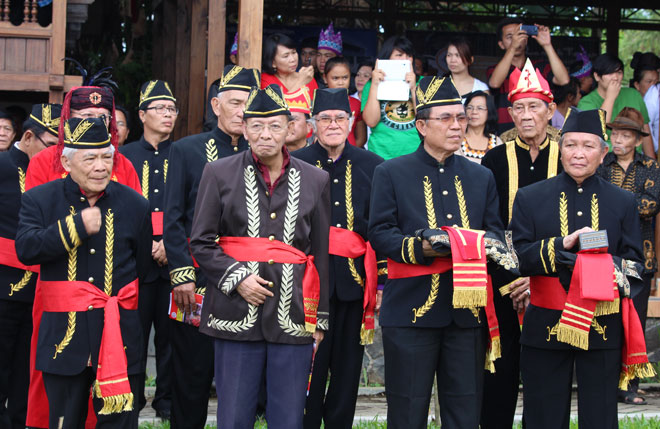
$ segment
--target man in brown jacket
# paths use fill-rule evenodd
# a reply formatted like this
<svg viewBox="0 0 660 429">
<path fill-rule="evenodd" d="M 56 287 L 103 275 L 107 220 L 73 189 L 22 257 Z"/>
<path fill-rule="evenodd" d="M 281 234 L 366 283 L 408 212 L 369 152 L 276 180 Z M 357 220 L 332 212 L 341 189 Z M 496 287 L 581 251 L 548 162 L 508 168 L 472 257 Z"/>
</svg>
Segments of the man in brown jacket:
<svg viewBox="0 0 660 429">
<path fill-rule="evenodd" d="M 191 248 L 194 256 L 208 279 L 208 287 L 202 311 L 200 332 L 215 338 L 215 377 L 219 402 L 218 427 L 252 427 L 262 375 L 266 377 L 267 395 L 266 418 L 270 428 L 301 428 L 305 401 L 305 388 L 310 371 L 314 343 L 318 346 L 328 328 L 328 242 L 330 211 L 328 173 L 290 156 L 284 145 L 291 124 L 290 113 L 279 88 L 274 85 L 262 90 L 253 89 L 246 104 L 244 115 L 244 133 L 252 150 L 207 164 L 200 183 L 191 236 Z"/>
</svg>

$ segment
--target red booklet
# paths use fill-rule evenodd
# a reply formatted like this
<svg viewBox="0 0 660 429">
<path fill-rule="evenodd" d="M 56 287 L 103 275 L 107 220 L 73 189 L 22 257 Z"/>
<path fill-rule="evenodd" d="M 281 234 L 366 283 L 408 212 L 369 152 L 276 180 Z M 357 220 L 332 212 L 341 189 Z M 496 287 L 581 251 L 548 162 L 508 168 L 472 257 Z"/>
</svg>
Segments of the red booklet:
<svg viewBox="0 0 660 429">
<path fill-rule="evenodd" d="M 173 298 L 172 292 L 170 293 L 169 318 L 175 320 L 198 327 L 199 327 L 201 318 L 201 313 L 204 296 L 195 292 L 195 299 L 197 304 L 195 310 L 190 314 L 186 314 L 180 309 L 178 307 Z"/>
</svg>

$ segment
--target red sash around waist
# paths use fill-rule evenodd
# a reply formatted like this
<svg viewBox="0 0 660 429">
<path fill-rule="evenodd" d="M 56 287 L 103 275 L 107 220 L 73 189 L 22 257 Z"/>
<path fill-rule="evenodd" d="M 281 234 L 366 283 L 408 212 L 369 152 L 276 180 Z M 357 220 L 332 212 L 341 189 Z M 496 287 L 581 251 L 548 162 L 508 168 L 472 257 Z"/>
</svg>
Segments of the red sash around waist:
<svg viewBox="0 0 660 429">
<path fill-rule="evenodd" d="M 0 265 L 4 265 L 23 270 L 31 271 L 39 274 L 39 265 L 27 266 L 21 263 L 18 258 L 16 253 L 15 246 L 15 241 L 7 238 L 0 237 Z"/>
<path fill-rule="evenodd" d="M 152 212 L 151 215 L 153 235 L 158 236 L 163 235 L 163 217 L 164 215 L 162 211 L 158 212 Z"/>
<path fill-rule="evenodd" d="M 306 264 L 303 280 L 303 303 L 305 318 L 305 327 L 308 332 L 314 332 L 317 324 L 317 314 L 320 292 L 320 279 L 314 263 L 314 257 L 280 241 L 259 237 L 222 237 L 218 242 L 226 254 L 241 262 L 253 261 L 258 262 L 267 262 L 271 260 L 276 263 L 301 264 Z"/>
<path fill-rule="evenodd" d="M 82 281 L 41 281 L 41 291 L 43 299 L 43 311 L 54 312 L 77 312 L 100 308 L 104 308 L 104 324 L 98 362 L 97 375 L 93 391 L 96 397 L 103 399 L 104 405 L 99 414 L 109 414 L 133 410 L 133 394 L 130 389 L 127 372 L 127 360 L 121 335 L 119 307 L 130 310 L 136 310 L 138 303 L 138 280 L 136 279 L 119 290 L 117 296 L 109 296 L 97 287 L 90 283 Z"/>
<path fill-rule="evenodd" d="M 374 329 L 375 325 L 375 312 L 378 277 L 377 261 L 375 252 L 369 243 L 364 240 L 358 233 L 341 228 L 331 226 L 329 238 L 329 254 L 349 258 L 357 258 L 364 255 L 365 280 L 364 284 L 363 317 L 361 331 L 361 344 L 365 345 L 373 342 Z"/>
</svg>

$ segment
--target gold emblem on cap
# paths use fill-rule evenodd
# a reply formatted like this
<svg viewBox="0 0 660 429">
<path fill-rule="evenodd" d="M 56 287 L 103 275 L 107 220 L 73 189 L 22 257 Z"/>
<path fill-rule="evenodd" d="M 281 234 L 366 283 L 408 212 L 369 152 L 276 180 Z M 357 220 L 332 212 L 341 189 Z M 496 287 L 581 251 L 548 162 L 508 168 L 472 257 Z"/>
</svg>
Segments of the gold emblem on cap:
<svg viewBox="0 0 660 429">
<path fill-rule="evenodd" d="M 85 119 L 83 119 L 76 127 L 72 133 L 70 127 L 69 122 L 66 122 L 64 127 L 65 135 L 66 140 L 72 143 L 78 142 L 81 138 L 93 125 L 93 124 Z"/>
<path fill-rule="evenodd" d="M 144 91 L 140 93 L 140 103 L 142 103 L 150 94 L 156 85 L 158 81 L 154 80 L 150 81 Z"/>
<path fill-rule="evenodd" d="M 608 140 L 608 138 L 606 126 L 606 113 L 603 109 L 598 109 L 598 112 L 601 124 L 603 136 L 604 140 Z"/>
<path fill-rule="evenodd" d="M 288 106 L 284 100 L 283 100 L 270 86 L 265 89 L 266 94 L 277 104 L 282 108 L 286 110 Z"/>
<path fill-rule="evenodd" d="M 227 85 L 239 72 L 244 68 L 240 66 L 234 66 L 230 71 L 223 75 L 219 84 L 219 88 L 221 88 Z"/>
<path fill-rule="evenodd" d="M 92 104 L 97 105 L 101 103 L 102 99 L 102 98 L 101 94 L 97 92 L 94 92 L 89 95 L 89 99 Z"/>
<path fill-rule="evenodd" d="M 429 102 L 431 101 L 439 89 L 443 82 L 444 82 L 445 78 L 440 79 L 436 77 L 433 77 L 431 82 L 427 88 L 424 95 L 424 98 Z"/>
<path fill-rule="evenodd" d="M 247 111 L 251 105 L 258 92 L 258 90 L 256 87 L 252 89 L 249 95 L 245 105 L 246 106 L 245 109 Z"/>
<path fill-rule="evenodd" d="M 173 96 L 173 93 L 170 88 L 169 84 L 165 81 L 163 81 L 165 87 L 171 96 Z"/>
</svg>

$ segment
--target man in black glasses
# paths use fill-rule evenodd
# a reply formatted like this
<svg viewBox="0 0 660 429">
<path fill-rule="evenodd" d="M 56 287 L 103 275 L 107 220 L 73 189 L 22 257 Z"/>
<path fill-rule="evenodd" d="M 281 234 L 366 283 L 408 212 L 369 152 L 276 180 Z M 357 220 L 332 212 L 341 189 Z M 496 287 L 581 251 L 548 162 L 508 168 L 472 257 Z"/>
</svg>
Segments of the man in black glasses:
<svg viewBox="0 0 660 429">
<path fill-rule="evenodd" d="M 416 127 L 422 141 L 416 152 L 386 161 L 375 169 L 371 195 L 368 237 L 374 249 L 388 258 L 388 277 L 383 290 L 379 321 L 382 328 L 388 409 L 387 428 L 426 428 L 433 379 L 437 375 L 442 427 L 477 429 L 479 425 L 488 330 L 485 321 L 491 322 L 491 314 L 484 310 L 490 293 L 487 278 L 485 252 L 479 234 L 501 230 L 502 224 L 497 214 L 498 198 L 492 173 L 461 156 L 454 156 L 464 138 L 467 119 L 459 94 L 450 77 L 423 77 L 416 88 Z M 449 227 L 464 240 L 451 241 L 451 257 L 437 253 L 419 231 L 436 229 Z M 496 357 L 497 336 L 492 335 L 489 364 Z"/>
<path fill-rule="evenodd" d="M 169 419 L 171 400 L 171 352 L 169 336 L 168 308 L 169 302 L 169 276 L 167 268 L 167 259 L 162 239 L 163 228 L 164 189 L 167 178 L 171 141 L 170 135 L 175 125 L 178 113 L 175 99 L 167 82 L 160 80 L 152 80 L 143 84 L 140 92 L 139 115 L 144 130 L 141 138 L 137 141 L 121 147 L 119 151 L 131 161 L 140 179 L 142 194 L 150 202 L 153 234 L 152 253 L 154 267 L 147 281 L 140 285 L 138 310 L 144 334 L 144 363 L 138 398 L 138 406 L 141 410 L 146 404 L 144 393 L 144 383 L 146 375 L 146 361 L 150 330 L 153 322 L 155 331 L 156 369 L 156 391 L 152 406 L 160 418 Z"/>
<path fill-rule="evenodd" d="M 0 427 L 13 428 L 25 427 L 29 379 L 30 341 L 32 330 L 32 309 L 36 283 L 38 275 L 35 267 L 27 267 L 20 263 L 16 255 L 14 243 L 22 194 L 25 190 L 25 174 L 31 158 L 44 149 L 57 143 L 61 108 L 60 104 L 38 104 L 33 106 L 31 114 L 23 125 L 24 132 L 20 142 L 13 145 L 7 151 L 0 154 L 0 231 L 0 400 Z"/>
</svg>

